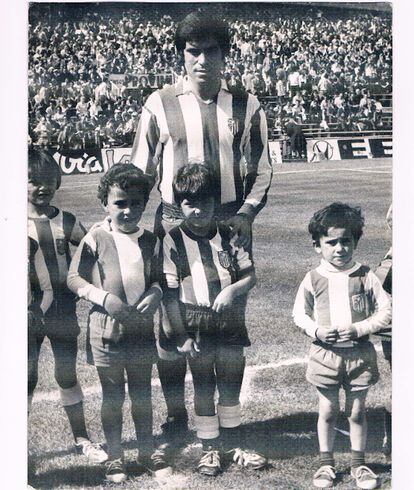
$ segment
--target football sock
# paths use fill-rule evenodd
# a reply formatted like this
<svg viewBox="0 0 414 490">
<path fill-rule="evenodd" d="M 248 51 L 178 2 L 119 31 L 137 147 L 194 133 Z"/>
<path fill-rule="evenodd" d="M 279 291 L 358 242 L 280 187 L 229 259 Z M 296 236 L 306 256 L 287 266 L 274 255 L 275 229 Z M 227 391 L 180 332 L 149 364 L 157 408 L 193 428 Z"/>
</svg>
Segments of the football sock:
<svg viewBox="0 0 414 490">
<path fill-rule="evenodd" d="M 175 421 L 180 420 L 187 421 L 188 417 L 185 405 L 184 393 L 185 389 L 186 359 L 184 357 L 173 361 L 158 360 L 157 365 L 160 380 L 167 407 L 168 417 L 174 417 Z"/>
<path fill-rule="evenodd" d="M 86 428 L 83 407 L 83 402 L 79 402 L 73 405 L 67 405 L 63 407 L 66 413 L 75 439 L 76 440 L 79 438 L 89 439 Z"/>
<path fill-rule="evenodd" d="M 322 452 L 321 450 L 320 455 L 320 466 L 324 466 L 328 465 L 334 467 L 335 465 L 333 454 L 334 453 L 329 451 L 325 452 Z"/>
<path fill-rule="evenodd" d="M 364 465 L 365 465 L 365 452 L 363 451 L 359 451 L 351 450 L 351 467 L 354 468 Z"/>
<path fill-rule="evenodd" d="M 228 450 L 233 449 L 239 447 L 244 447 L 242 439 L 242 432 L 240 427 L 230 428 L 222 428 L 221 426 L 220 430 L 222 445 L 224 450 Z"/>
<path fill-rule="evenodd" d="M 218 436 L 217 438 L 209 439 L 200 439 L 202 446 L 203 451 L 218 450 L 220 445 L 220 439 Z"/>
</svg>

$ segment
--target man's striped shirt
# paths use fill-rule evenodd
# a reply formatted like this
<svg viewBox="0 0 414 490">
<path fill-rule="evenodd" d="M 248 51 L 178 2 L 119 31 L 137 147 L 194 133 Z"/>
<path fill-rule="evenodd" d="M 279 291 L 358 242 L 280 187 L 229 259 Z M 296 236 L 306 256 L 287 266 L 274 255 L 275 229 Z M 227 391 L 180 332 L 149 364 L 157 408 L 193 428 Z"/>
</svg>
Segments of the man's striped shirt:
<svg viewBox="0 0 414 490">
<path fill-rule="evenodd" d="M 51 217 L 39 218 L 28 218 L 28 236 L 38 244 L 44 257 L 49 274 L 54 293 L 60 292 L 67 289 L 66 283 L 68 271 L 71 259 L 71 251 L 70 246 L 77 247 L 87 231 L 74 215 L 68 212 L 54 208 L 54 213 Z"/>
<path fill-rule="evenodd" d="M 256 97 L 244 91 L 229 89 L 224 80 L 216 99 L 209 103 L 204 103 L 191 91 L 189 79 L 185 77 L 173 86 L 166 86 L 150 95 L 143 109 L 132 152 L 132 162 L 155 179 L 158 166 L 159 186 L 162 200 L 169 204 L 175 204 L 172 183 L 179 168 L 190 161 L 197 162 L 207 162 L 213 170 L 220 199 L 220 204 L 233 204 L 236 211 L 247 213 L 254 217 L 265 204 L 272 177 L 272 170 L 268 150 L 267 125 L 265 114 Z"/>
<path fill-rule="evenodd" d="M 28 273 L 28 305 L 29 307 L 34 304 L 38 304 L 44 315 L 51 305 L 53 300 L 53 291 L 49 274 L 43 254 L 37 242 L 28 237 L 29 270 Z"/>
<path fill-rule="evenodd" d="M 129 305 L 135 305 L 146 290 L 153 285 L 158 287 L 158 278 L 159 242 L 155 235 L 148 231 L 141 228 L 135 233 L 127 234 L 113 230 L 109 218 L 94 226 L 87 234 L 81 242 L 74 256 L 69 270 L 68 287 L 80 297 L 102 306 L 108 293 L 112 293 Z"/>
<path fill-rule="evenodd" d="M 165 237 L 163 241 L 163 269 L 168 288 L 179 289 L 179 299 L 184 303 L 199 306 L 211 307 L 219 293 L 227 286 L 239 280 L 242 275 L 254 268 L 247 252 L 242 248 L 235 247 L 234 242 L 235 238 L 230 238 L 230 232 L 229 228 L 221 224 L 214 228 L 208 236 L 200 237 L 193 234 L 184 223 L 178 227 L 173 228 Z"/>
<path fill-rule="evenodd" d="M 378 278 L 368 267 L 357 263 L 349 269 L 340 272 L 323 259 L 320 266 L 307 273 L 299 288 L 294 305 L 293 316 L 296 325 L 304 330 L 309 336 L 316 338 L 315 334 L 317 327 L 344 327 L 352 325 L 356 328 L 359 337 L 376 332 L 388 325 L 391 319 L 391 303 L 389 295 L 385 292 Z M 333 345 L 345 346 L 351 342 L 340 342 Z"/>
</svg>

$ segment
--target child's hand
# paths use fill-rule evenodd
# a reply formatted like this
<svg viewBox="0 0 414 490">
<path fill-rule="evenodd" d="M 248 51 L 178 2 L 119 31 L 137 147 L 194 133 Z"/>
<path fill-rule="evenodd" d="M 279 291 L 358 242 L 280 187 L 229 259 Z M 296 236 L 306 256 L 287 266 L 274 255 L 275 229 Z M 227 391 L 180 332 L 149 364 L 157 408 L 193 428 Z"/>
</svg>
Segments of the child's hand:
<svg viewBox="0 0 414 490">
<path fill-rule="evenodd" d="M 139 302 L 136 307 L 136 309 L 139 313 L 154 314 L 158 307 L 160 303 L 162 296 L 162 292 L 156 287 L 152 287 L 142 295 Z"/>
<path fill-rule="evenodd" d="M 197 356 L 200 352 L 199 346 L 198 345 L 194 339 L 188 338 L 185 342 L 181 347 L 177 346 L 177 350 L 181 353 L 188 355 L 193 358 L 197 357 Z"/>
<path fill-rule="evenodd" d="M 323 342 L 329 344 L 335 343 L 338 339 L 338 332 L 336 328 L 334 327 L 318 327 L 315 333 L 316 337 Z"/>
<path fill-rule="evenodd" d="M 120 298 L 110 292 L 106 297 L 103 305 L 108 314 L 115 319 L 121 322 L 129 313 L 129 309 L 128 305 L 123 302 Z"/>
<path fill-rule="evenodd" d="M 235 296 L 234 291 L 231 287 L 232 286 L 227 286 L 229 287 L 224 288 L 217 296 L 212 306 L 212 308 L 216 313 L 220 313 L 225 309 L 230 307 L 234 301 Z"/>
<path fill-rule="evenodd" d="M 338 327 L 338 334 L 339 338 L 337 339 L 340 341 L 347 341 L 352 340 L 357 338 L 357 331 L 355 327 L 351 324 L 351 325 L 343 327 Z"/>
</svg>

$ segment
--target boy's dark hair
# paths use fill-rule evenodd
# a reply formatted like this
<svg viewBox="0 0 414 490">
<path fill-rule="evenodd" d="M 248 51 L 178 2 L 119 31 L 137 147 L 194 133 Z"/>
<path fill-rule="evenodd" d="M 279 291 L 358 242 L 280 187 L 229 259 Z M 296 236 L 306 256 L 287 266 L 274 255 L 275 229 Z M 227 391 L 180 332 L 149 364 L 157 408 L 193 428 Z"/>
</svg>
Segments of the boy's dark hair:
<svg viewBox="0 0 414 490">
<path fill-rule="evenodd" d="M 214 181 L 212 173 L 210 169 L 207 165 L 199 163 L 189 163 L 179 169 L 173 181 L 173 191 L 176 202 L 180 203 L 184 200 L 204 199 L 216 196 Z"/>
<path fill-rule="evenodd" d="M 59 189 L 61 182 L 61 174 L 60 169 L 58 165 L 52 156 L 47 151 L 34 148 L 28 148 L 28 176 L 29 180 L 38 178 L 47 177 L 55 177 L 57 184 L 56 189 Z"/>
<path fill-rule="evenodd" d="M 339 202 L 335 202 L 316 212 L 311 219 L 308 226 L 308 230 L 311 235 L 315 245 L 320 246 L 320 236 L 328 236 L 328 229 L 332 227 L 337 228 L 343 228 L 351 231 L 352 236 L 357 243 L 363 234 L 364 220 L 360 207 L 352 207 L 346 204 Z"/>
<path fill-rule="evenodd" d="M 216 40 L 221 50 L 223 58 L 229 53 L 230 45 L 230 35 L 227 23 L 215 17 L 210 15 L 206 12 L 194 12 L 187 15 L 178 25 L 175 35 L 175 45 L 178 52 L 182 53 L 185 48 L 186 42 L 199 42 L 205 39 L 212 38 Z"/>
<path fill-rule="evenodd" d="M 116 186 L 125 191 L 132 187 L 137 187 L 141 189 L 147 202 L 150 194 L 151 186 L 150 182 L 141 169 L 132 164 L 123 164 L 119 163 L 112 166 L 101 178 L 98 188 L 97 198 L 99 198 L 103 205 L 107 205 L 107 199 L 110 191 L 110 187 Z"/>
</svg>

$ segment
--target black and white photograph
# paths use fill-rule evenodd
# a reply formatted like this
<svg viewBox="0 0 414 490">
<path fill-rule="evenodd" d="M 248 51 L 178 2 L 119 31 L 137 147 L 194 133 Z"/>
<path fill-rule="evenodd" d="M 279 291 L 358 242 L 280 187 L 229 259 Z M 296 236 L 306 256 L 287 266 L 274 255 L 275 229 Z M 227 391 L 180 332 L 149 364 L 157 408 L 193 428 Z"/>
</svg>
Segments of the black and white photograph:
<svg viewBox="0 0 414 490">
<path fill-rule="evenodd" d="M 392 378 L 393 323 L 393 218 L 403 209 L 395 200 L 394 132 L 396 97 L 393 81 L 395 73 L 395 12 L 393 2 L 31 2 L 26 4 L 26 114 L 24 150 L 24 224 L 25 312 L 25 397 L 27 418 L 24 471 L 25 489 L 287 489 L 336 488 L 340 490 L 410 488 L 394 484 L 393 439 L 396 377 Z"/>
</svg>

